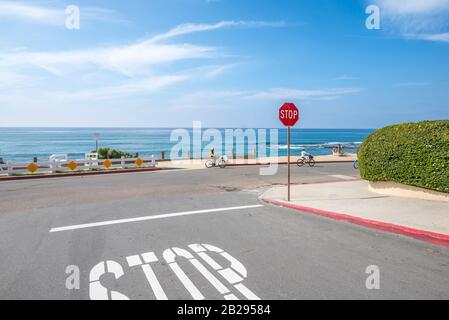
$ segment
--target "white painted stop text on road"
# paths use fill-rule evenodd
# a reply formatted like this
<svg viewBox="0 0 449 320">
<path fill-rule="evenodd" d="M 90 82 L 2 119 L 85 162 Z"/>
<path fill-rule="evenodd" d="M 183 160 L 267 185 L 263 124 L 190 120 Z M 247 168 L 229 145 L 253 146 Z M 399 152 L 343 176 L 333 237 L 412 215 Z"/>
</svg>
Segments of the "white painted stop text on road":
<svg viewBox="0 0 449 320">
<path fill-rule="evenodd" d="M 224 250 L 215 246 L 204 244 L 191 244 L 187 249 L 174 247 L 166 249 L 162 254 L 162 258 L 182 285 L 194 300 L 202 300 L 207 299 L 177 263 L 178 259 L 184 259 L 191 263 L 194 268 L 222 295 L 224 300 L 239 300 L 240 297 L 250 300 L 259 300 L 261 299 L 243 284 L 248 275 L 247 270 L 243 264 Z M 127 296 L 121 292 L 110 290 L 101 283 L 101 277 L 107 274 L 112 274 L 116 280 L 120 279 L 129 268 L 141 268 L 144 275 L 154 295 L 157 300 L 168 300 L 167 294 L 161 285 L 152 267 L 156 263 L 162 263 L 153 251 L 137 255 L 134 255 L 126 257 L 128 265 L 126 270 L 120 263 L 113 261 L 101 261 L 91 269 L 89 276 L 89 296 L 91 300 L 130 300 Z M 218 255 L 225 259 L 229 264 L 229 266 L 223 266 L 213 259 L 211 255 Z"/>
</svg>

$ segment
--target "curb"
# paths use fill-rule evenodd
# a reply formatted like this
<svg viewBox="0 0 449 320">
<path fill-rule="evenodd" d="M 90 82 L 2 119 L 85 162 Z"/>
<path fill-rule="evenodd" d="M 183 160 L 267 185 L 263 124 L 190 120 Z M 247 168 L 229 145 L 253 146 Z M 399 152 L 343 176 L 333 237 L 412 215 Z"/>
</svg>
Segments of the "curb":
<svg viewBox="0 0 449 320">
<path fill-rule="evenodd" d="M 449 235 L 441 234 L 428 231 L 420 230 L 403 226 L 362 218 L 340 213 L 332 212 L 314 208 L 307 207 L 290 203 L 283 201 L 261 198 L 262 201 L 273 205 L 305 212 L 335 220 L 343 221 L 373 229 L 409 237 L 419 240 L 438 245 L 449 247 Z"/>
<path fill-rule="evenodd" d="M 132 173 L 142 172 L 161 171 L 161 168 L 148 168 L 144 169 L 137 169 L 121 170 L 98 172 L 89 172 L 73 173 L 51 174 L 47 174 L 32 176 L 13 176 L 0 178 L 0 183 L 4 181 L 30 180 L 43 179 L 59 178 L 70 177 L 91 176 L 102 175 L 119 174 Z"/>
</svg>

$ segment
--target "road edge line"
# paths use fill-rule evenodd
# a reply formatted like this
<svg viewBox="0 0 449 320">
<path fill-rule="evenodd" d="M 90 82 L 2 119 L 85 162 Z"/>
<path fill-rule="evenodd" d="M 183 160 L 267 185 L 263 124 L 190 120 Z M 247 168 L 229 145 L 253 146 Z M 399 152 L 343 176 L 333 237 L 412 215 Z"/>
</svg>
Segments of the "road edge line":
<svg viewBox="0 0 449 320">
<path fill-rule="evenodd" d="M 142 168 L 140 169 L 124 169 L 105 171 L 84 172 L 70 173 L 48 174 L 37 175 L 33 176 L 32 175 L 28 176 L 10 176 L 0 177 L 0 183 L 4 181 L 15 181 L 34 180 L 43 179 L 62 178 L 83 177 L 90 176 L 107 175 L 118 174 L 135 173 L 148 172 L 161 171 L 165 169 L 159 168 Z"/>
<path fill-rule="evenodd" d="M 320 209 L 303 206 L 283 201 L 263 198 L 259 200 L 269 204 L 281 207 L 293 209 L 297 211 L 305 212 L 335 220 L 342 221 L 362 226 L 367 228 L 374 229 L 386 232 L 409 237 L 426 242 L 447 247 L 449 247 L 449 235 L 442 234 L 423 230 L 416 229 L 404 226 L 363 218 L 341 213 L 333 212 Z"/>
</svg>

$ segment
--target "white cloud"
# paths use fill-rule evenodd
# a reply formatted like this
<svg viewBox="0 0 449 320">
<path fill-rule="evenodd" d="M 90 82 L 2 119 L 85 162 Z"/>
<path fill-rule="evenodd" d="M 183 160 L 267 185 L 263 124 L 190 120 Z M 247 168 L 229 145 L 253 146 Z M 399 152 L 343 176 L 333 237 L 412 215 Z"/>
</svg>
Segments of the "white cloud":
<svg viewBox="0 0 449 320">
<path fill-rule="evenodd" d="M 130 45 L 73 51 L 49 52 L 24 52 L 0 54 L 0 67 L 23 66 L 32 66 L 46 70 L 56 75 L 60 75 L 66 72 L 83 67 L 98 67 L 123 74 L 130 75 L 143 74 L 149 72 L 148 68 L 157 65 L 165 63 L 191 59 L 200 59 L 211 58 L 216 51 L 214 48 L 191 45 L 156 45 L 145 41 L 139 43 Z"/>
<path fill-rule="evenodd" d="M 184 95 L 174 100 L 172 104 L 178 109 L 222 108 L 231 107 L 240 107 L 251 106 L 256 102 L 274 103 L 280 101 L 288 100 L 301 101 L 329 101 L 338 99 L 345 95 L 358 93 L 362 89 L 354 88 L 341 88 L 319 89 L 309 90 L 286 88 L 273 88 L 265 91 L 253 90 L 222 90 L 200 91 Z"/>
<path fill-rule="evenodd" d="M 283 100 L 287 99 L 300 100 L 334 100 L 339 98 L 344 95 L 352 94 L 357 93 L 362 90 L 358 88 L 335 88 L 319 89 L 309 90 L 286 88 L 272 88 L 271 90 L 259 92 L 246 96 L 245 99 L 274 100 Z"/>
<path fill-rule="evenodd" d="M 64 9 L 59 10 L 42 7 L 29 4 L 21 2 L 3 1 L 0 4 L 0 16 L 4 18 L 15 19 L 21 19 L 19 20 L 38 22 L 48 24 L 59 24 L 64 22 Z"/>
<path fill-rule="evenodd" d="M 358 80 L 359 78 L 351 76 L 346 75 L 342 75 L 342 76 L 337 77 L 332 80 L 337 81 L 343 81 Z"/>
<path fill-rule="evenodd" d="M 214 30 L 235 27 L 255 28 L 270 27 L 284 27 L 286 24 L 282 21 L 273 22 L 257 21 L 223 21 L 213 24 L 196 24 L 192 23 L 182 24 L 172 29 L 165 33 L 155 36 L 149 40 L 153 42 L 156 42 L 168 39 L 187 34 Z"/>
<path fill-rule="evenodd" d="M 423 40 L 439 42 L 445 42 L 449 43 L 449 32 L 444 33 L 426 34 L 418 34 L 410 35 L 410 37 Z"/>
<path fill-rule="evenodd" d="M 162 42 L 183 34 L 235 27 L 279 27 L 283 23 L 251 22 L 228 22 L 224 21 L 214 24 L 183 24 L 169 31 L 135 43 L 64 51 L 34 51 L 27 48 L 21 48 L 0 53 L 0 86 L 2 107 L 14 109 L 30 108 L 34 106 L 48 106 L 49 109 L 61 107 L 83 107 L 104 108 L 122 105 L 124 100 L 142 106 L 150 106 L 162 101 L 172 102 L 181 98 L 166 96 L 165 88 L 185 82 L 208 81 L 221 75 L 235 67 L 239 63 L 231 60 L 215 47 L 190 44 L 168 43 Z M 231 103 L 257 92 L 239 92 L 231 92 L 210 95 L 205 99 L 204 95 L 185 97 L 182 105 L 203 105 L 208 101 L 212 104 L 218 101 Z M 52 12 L 36 10 L 27 14 L 39 19 L 52 18 Z M 188 60 L 196 60 L 195 64 L 187 66 L 176 62 L 183 62 Z M 182 86 L 175 89 L 184 92 Z M 14 90 L 8 90 L 14 85 Z M 26 84 L 32 83 L 31 87 Z"/>
<path fill-rule="evenodd" d="M 31 77 L 11 71 L 5 70 L 1 70 L 0 68 L 0 89 L 13 88 L 18 86 L 22 86 L 28 82 L 28 84 L 31 80 Z"/>
<path fill-rule="evenodd" d="M 401 34 L 405 38 L 431 41 L 448 42 L 449 16 L 449 0 L 375 0 L 375 2 L 381 9 L 382 25 Z"/>
<path fill-rule="evenodd" d="M 66 16 L 64 6 L 54 7 L 31 4 L 27 2 L 19 1 L 0 1 L 0 16 L 2 19 L 19 20 L 25 22 L 37 23 L 56 26 L 64 27 Z M 125 22 L 126 20 L 118 15 L 115 11 L 103 8 L 87 7 L 80 7 L 82 21 L 95 21 L 118 22 Z"/>
<path fill-rule="evenodd" d="M 129 98 L 129 96 L 146 95 L 153 93 L 171 85 L 187 80 L 189 77 L 182 75 L 170 75 L 168 76 L 164 76 L 145 78 L 137 80 L 128 80 L 121 83 L 122 84 L 99 87 L 68 92 L 66 91 L 51 93 L 48 97 L 60 100 L 73 101 L 86 100 L 84 101 L 101 100 L 115 100 L 123 98 Z"/>
<path fill-rule="evenodd" d="M 420 15 L 425 15 L 446 12 L 449 10 L 449 0 L 377 0 L 378 5 L 379 5 L 390 14 L 405 15 L 413 14 Z"/>
<path fill-rule="evenodd" d="M 212 30 L 234 26 L 257 27 L 275 27 L 283 25 L 283 22 L 231 21 L 223 21 L 215 24 L 182 24 L 167 32 L 137 43 L 128 45 L 70 51 L 48 52 L 40 52 L 24 51 L 0 54 L 0 66 L 32 66 L 46 70 L 56 75 L 60 75 L 75 69 L 94 66 L 132 76 L 139 74 L 147 74 L 153 66 L 182 60 L 214 58 L 218 56 L 218 50 L 214 47 L 185 44 L 162 44 L 161 41 L 184 34 Z M 219 75 L 231 67 L 223 66 L 221 70 L 217 70 L 209 76 Z"/>
<path fill-rule="evenodd" d="M 413 87 L 428 86 L 431 84 L 427 82 L 404 82 L 402 83 L 398 83 L 393 86 L 398 87 Z"/>
</svg>

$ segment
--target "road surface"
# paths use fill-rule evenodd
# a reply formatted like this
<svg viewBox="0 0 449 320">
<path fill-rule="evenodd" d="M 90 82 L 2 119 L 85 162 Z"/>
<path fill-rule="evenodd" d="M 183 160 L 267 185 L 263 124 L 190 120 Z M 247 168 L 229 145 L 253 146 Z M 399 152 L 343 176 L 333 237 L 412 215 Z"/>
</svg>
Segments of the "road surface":
<svg viewBox="0 0 449 320">
<path fill-rule="evenodd" d="M 263 204 L 258 199 L 259 194 L 269 186 L 286 183 L 286 169 L 284 165 L 275 176 L 259 176 L 259 167 L 238 167 L 225 169 L 168 171 L 145 173 L 5 182 L 0 184 L 0 299 L 264 299 L 449 299 L 449 249 L 404 237 L 380 232 L 353 225 Z M 351 164 L 325 164 L 312 168 L 293 168 L 293 183 L 309 183 L 344 180 L 358 177 Z M 368 290 L 366 284 L 370 265 L 379 271 L 380 290 Z"/>
</svg>

